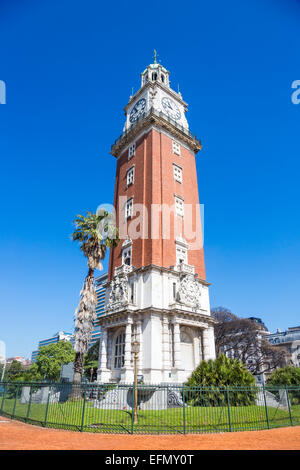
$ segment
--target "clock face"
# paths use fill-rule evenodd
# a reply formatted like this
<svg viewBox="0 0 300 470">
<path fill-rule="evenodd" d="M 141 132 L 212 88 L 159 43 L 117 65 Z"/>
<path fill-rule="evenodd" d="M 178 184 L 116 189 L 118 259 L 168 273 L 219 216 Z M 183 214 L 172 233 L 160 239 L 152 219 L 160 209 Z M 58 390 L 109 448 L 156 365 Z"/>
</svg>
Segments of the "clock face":
<svg viewBox="0 0 300 470">
<path fill-rule="evenodd" d="M 130 118 L 129 116 L 130 123 L 132 123 L 136 122 L 139 117 L 141 116 L 145 109 L 146 105 L 146 100 L 144 97 L 137 102 L 130 112 Z"/>
<path fill-rule="evenodd" d="M 163 97 L 162 100 L 162 105 L 164 110 L 168 116 L 175 120 L 177 120 L 181 118 L 181 115 L 180 110 L 176 103 L 169 98 L 167 97 Z"/>
</svg>

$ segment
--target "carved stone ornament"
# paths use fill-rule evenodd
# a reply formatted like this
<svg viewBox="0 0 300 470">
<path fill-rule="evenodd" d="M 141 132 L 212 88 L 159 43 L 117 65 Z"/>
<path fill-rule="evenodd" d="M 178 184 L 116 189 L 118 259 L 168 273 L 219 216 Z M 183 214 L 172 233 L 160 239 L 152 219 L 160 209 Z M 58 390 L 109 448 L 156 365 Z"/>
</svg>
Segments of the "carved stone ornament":
<svg viewBox="0 0 300 470">
<path fill-rule="evenodd" d="M 182 398 L 179 392 L 170 388 L 168 388 L 167 391 L 167 404 L 168 408 L 172 408 L 181 407 L 183 406 L 183 403 Z"/>
<path fill-rule="evenodd" d="M 180 281 L 179 288 L 177 294 L 177 300 L 181 303 L 185 304 L 187 306 L 194 308 L 200 308 L 201 287 L 192 274 L 185 274 L 180 277 Z"/>
<path fill-rule="evenodd" d="M 151 108 L 154 104 L 154 100 L 157 93 L 157 91 L 153 89 L 150 89 L 149 94 L 149 105 Z"/>
<path fill-rule="evenodd" d="M 113 310 L 117 310 L 123 307 L 128 304 L 129 300 L 129 288 L 128 277 L 125 275 L 122 276 L 116 275 L 113 279 L 110 285 L 111 289 L 109 299 L 106 308 L 107 311 Z"/>
</svg>

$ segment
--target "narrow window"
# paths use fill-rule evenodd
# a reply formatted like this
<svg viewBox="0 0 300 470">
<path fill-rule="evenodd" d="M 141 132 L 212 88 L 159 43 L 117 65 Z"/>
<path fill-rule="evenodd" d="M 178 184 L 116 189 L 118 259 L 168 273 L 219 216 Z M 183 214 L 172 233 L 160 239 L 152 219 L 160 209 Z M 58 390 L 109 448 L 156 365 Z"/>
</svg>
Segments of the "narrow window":
<svg viewBox="0 0 300 470">
<path fill-rule="evenodd" d="M 173 300 L 176 300 L 176 283 L 173 283 Z"/>
<path fill-rule="evenodd" d="M 176 215 L 182 216 L 183 218 L 184 214 L 184 203 L 183 199 L 179 198 L 180 197 L 175 196 L 175 211 Z"/>
<path fill-rule="evenodd" d="M 187 250 L 184 248 L 177 247 L 176 252 L 176 261 L 177 265 L 183 264 L 187 264 Z"/>
<path fill-rule="evenodd" d="M 127 237 L 127 239 L 123 242 L 122 247 L 122 264 L 129 265 L 129 266 L 131 265 L 132 255 L 132 243 L 131 239 Z"/>
<path fill-rule="evenodd" d="M 132 217 L 133 209 L 133 198 L 129 199 L 126 203 L 125 214 L 126 219 Z"/>
<path fill-rule="evenodd" d="M 152 81 L 156 81 L 157 79 L 157 74 L 156 73 L 152 73 Z"/>
<path fill-rule="evenodd" d="M 132 158 L 135 155 L 136 145 L 135 143 L 131 145 L 128 150 L 128 159 Z"/>
<path fill-rule="evenodd" d="M 116 339 L 115 346 L 114 368 L 120 369 L 124 365 L 125 353 L 125 334 L 123 333 L 119 335 L 118 335 Z"/>
<path fill-rule="evenodd" d="M 175 181 L 180 182 L 178 183 L 182 183 L 182 168 L 175 164 L 173 164 L 173 173 Z"/>
<path fill-rule="evenodd" d="M 172 143 L 172 147 L 173 153 L 179 155 L 180 157 L 181 153 L 180 149 L 180 145 L 177 141 L 173 140 Z"/>
<path fill-rule="evenodd" d="M 129 186 L 133 184 L 134 182 L 134 166 L 130 168 L 127 172 L 127 186 Z"/>
<path fill-rule="evenodd" d="M 128 265 L 130 266 L 131 264 L 131 248 L 128 249 L 123 251 L 123 264 Z"/>
<path fill-rule="evenodd" d="M 134 287 L 134 283 L 132 283 L 131 286 L 131 303 L 134 303 L 134 298 L 135 292 Z"/>
</svg>

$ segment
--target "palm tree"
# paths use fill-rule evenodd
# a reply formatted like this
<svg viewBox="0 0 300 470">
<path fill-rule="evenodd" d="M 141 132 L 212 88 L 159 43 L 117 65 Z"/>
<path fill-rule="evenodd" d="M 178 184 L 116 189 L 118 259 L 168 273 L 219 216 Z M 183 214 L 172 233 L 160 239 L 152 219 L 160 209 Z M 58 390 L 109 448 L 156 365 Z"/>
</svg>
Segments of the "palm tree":
<svg viewBox="0 0 300 470">
<path fill-rule="evenodd" d="M 80 301 L 75 313 L 75 354 L 73 384 L 77 385 L 80 384 L 83 371 L 83 357 L 86 352 L 91 339 L 91 335 L 93 330 L 93 323 L 96 318 L 96 312 L 97 298 L 94 283 L 94 269 L 103 269 L 101 261 L 105 258 L 106 250 L 118 244 L 119 240 L 118 231 L 114 223 L 112 214 L 102 210 L 95 213 L 87 212 L 86 216 L 78 215 L 74 222 L 76 228 L 72 235 L 72 240 L 79 242 L 80 248 L 87 259 L 88 271 L 83 287 L 80 293 Z M 73 397 L 79 395 L 79 387 L 74 386 L 72 394 Z"/>
</svg>

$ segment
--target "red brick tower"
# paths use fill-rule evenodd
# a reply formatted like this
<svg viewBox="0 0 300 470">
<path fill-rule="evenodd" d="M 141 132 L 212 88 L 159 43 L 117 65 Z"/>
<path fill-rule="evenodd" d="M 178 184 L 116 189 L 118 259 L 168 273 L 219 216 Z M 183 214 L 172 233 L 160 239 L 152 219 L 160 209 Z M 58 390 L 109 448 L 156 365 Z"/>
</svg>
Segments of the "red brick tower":
<svg viewBox="0 0 300 470">
<path fill-rule="evenodd" d="M 210 316 L 208 285 L 205 279 L 205 272 L 195 155 L 201 148 L 201 144 L 190 132 L 185 116 L 187 105 L 180 94 L 170 89 L 169 72 L 155 61 L 141 74 L 141 87 L 125 107 L 126 121 L 122 135 L 112 147 L 112 155 L 116 157 L 117 163 L 114 205 L 122 243 L 111 251 L 109 269 L 110 286 L 106 301 L 106 314 L 101 318 L 102 338 L 100 350 L 99 380 L 116 380 L 127 381 L 133 378 L 131 344 L 133 338 L 138 340 L 142 346 L 139 361 L 139 371 L 146 381 L 183 381 L 203 358 L 214 357 L 213 321 Z"/>
</svg>

